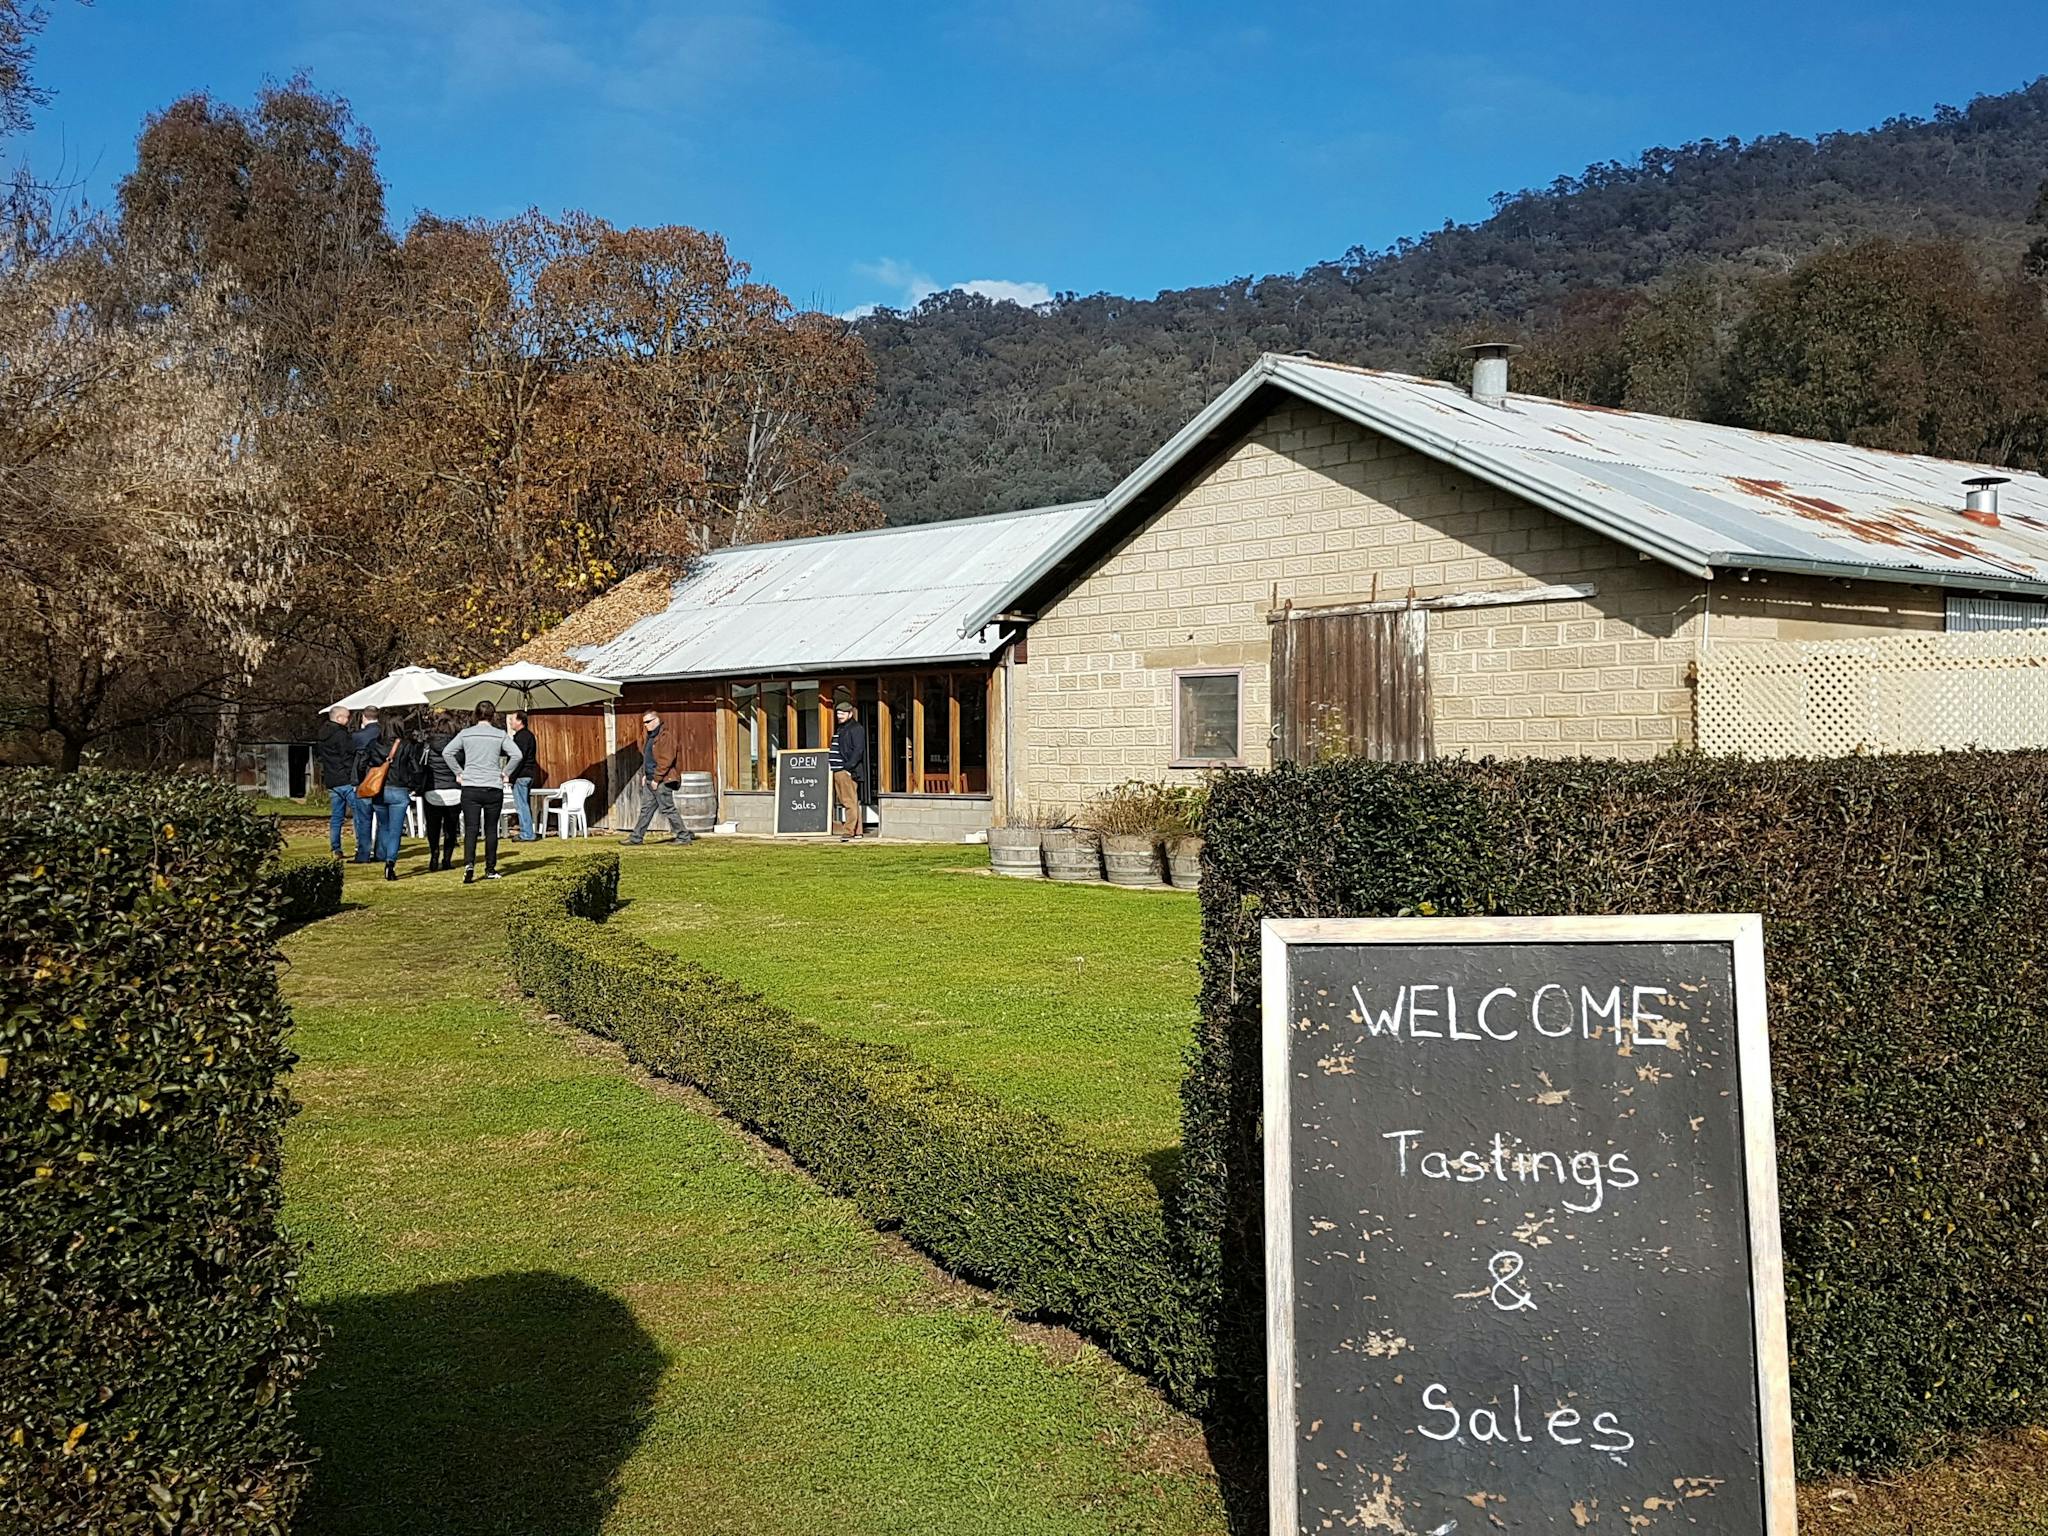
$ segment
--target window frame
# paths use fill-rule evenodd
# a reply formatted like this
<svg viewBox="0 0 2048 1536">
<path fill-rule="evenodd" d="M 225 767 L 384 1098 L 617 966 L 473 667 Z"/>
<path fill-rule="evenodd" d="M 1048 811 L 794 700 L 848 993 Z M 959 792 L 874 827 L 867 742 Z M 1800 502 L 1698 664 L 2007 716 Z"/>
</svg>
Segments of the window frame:
<svg viewBox="0 0 2048 1536">
<path fill-rule="evenodd" d="M 1215 768 L 1239 768 L 1248 766 L 1245 737 L 1245 692 L 1243 667 L 1192 667 L 1174 669 L 1171 674 L 1172 708 L 1168 768 L 1179 770 L 1199 770 Z M 1235 753 L 1227 758 L 1184 758 L 1180 753 L 1182 738 L 1182 679 L 1230 676 L 1236 683 Z"/>
</svg>

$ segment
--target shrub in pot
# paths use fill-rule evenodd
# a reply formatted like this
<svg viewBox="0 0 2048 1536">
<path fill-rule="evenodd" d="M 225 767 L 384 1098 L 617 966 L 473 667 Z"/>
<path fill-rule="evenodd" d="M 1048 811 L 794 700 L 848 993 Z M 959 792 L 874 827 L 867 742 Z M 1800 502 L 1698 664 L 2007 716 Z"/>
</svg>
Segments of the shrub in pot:
<svg viewBox="0 0 2048 1536">
<path fill-rule="evenodd" d="M 1018 878 L 1043 878 L 1044 872 L 1041 843 L 1046 830 L 1070 825 L 1071 816 L 1055 808 L 1028 807 L 1011 817 L 1008 825 L 989 828 L 988 839 L 992 869 L 995 873 Z"/>
</svg>

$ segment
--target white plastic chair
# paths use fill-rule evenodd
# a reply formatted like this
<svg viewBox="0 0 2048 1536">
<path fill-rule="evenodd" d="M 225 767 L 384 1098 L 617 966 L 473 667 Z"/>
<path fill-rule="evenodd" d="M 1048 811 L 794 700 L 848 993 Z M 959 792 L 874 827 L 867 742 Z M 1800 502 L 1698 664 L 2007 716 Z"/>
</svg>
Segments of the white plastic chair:
<svg viewBox="0 0 2048 1536">
<path fill-rule="evenodd" d="M 409 798 L 405 819 L 405 830 L 407 835 L 416 838 L 425 837 L 424 801 L 416 794 Z"/>
<path fill-rule="evenodd" d="M 573 836 L 589 837 L 585 806 L 596 787 L 593 781 L 576 777 L 560 785 L 560 795 L 545 813 L 546 818 L 553 820 L 558 838 Z"/>
</svg>

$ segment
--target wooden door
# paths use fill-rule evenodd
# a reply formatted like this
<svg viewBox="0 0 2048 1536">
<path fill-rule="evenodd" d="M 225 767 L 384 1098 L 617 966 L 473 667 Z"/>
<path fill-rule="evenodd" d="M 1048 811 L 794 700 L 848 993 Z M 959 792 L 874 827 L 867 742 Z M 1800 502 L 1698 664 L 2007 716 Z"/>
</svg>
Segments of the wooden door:
<svg viewBox="0 0 2048 1536">
<path fill-rule="evenodd" d="M 529 717 L 547 786 L 558 786 L 573 778 L 585 778 L 596 786 L 585 811 L 594 826 L 610 803 L 611 789 L 607 758 L 603 706 L 594 705 L 570 709 L 535 711 Z"/>
<path fill-rule="evenodd" d="M 1273 618 L 1272 695 L 1277 730 L 1274 745 L 1275 761 L 1310 762 L 1347 755 L 1386 761 L 1425 761 L 1432 753 L 1426 648 L 1427 612 L 1410 608 L 1388 611 L 1353 611 L 1329 614 L 1291 611 Z"/>
</svg>

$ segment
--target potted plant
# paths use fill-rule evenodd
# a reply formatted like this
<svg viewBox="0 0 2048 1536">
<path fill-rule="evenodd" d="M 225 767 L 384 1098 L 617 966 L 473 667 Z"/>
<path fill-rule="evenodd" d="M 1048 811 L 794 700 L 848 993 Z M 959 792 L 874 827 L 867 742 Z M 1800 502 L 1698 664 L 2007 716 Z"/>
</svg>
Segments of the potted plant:
<svg viewBox="0 0 2048 1536">
<path fill-rule="evenodd" d="M 1056 881 L 1096 881 L 1102 878 L 1101 834 L 1092 827 L 1073 825 L 1073 818 L 1066 818 L 1061 824 L 1044 827 L 1041 832 L 1041 846 L 1046 877 Z"/>
<path fill-rule="evenodd" d="M 1101 835 L 1103 866 L 1108 882 L 1126 886 L 1156 886 L 1164 883 L 1159 826 L 1166 801 L 1167 786 L 1129 780 L 1091 800 L 1083 819 Z"/>
<path fill-rule="evenodd" d="M 1207 785 L 1172 786 L 1169 792 L 1169 804 L 1160 828 L 1166 851 L 1172 885 L 1192 890 L 1198 888 L 1204 839 L 1200 830 L 1206 803 Z"/>
<path fill-rule="evenodd" d="M 995 874 L 1019 878 L 1043 878 L 1045 874 L 1041 841 L 1045 832 L 1070 825 L 1072 815 L 1055 807 L 1027 806 L 1010 818 L 1007 825 L 990 828 L 988 834 L 991 868 Z"/>
</svg>

